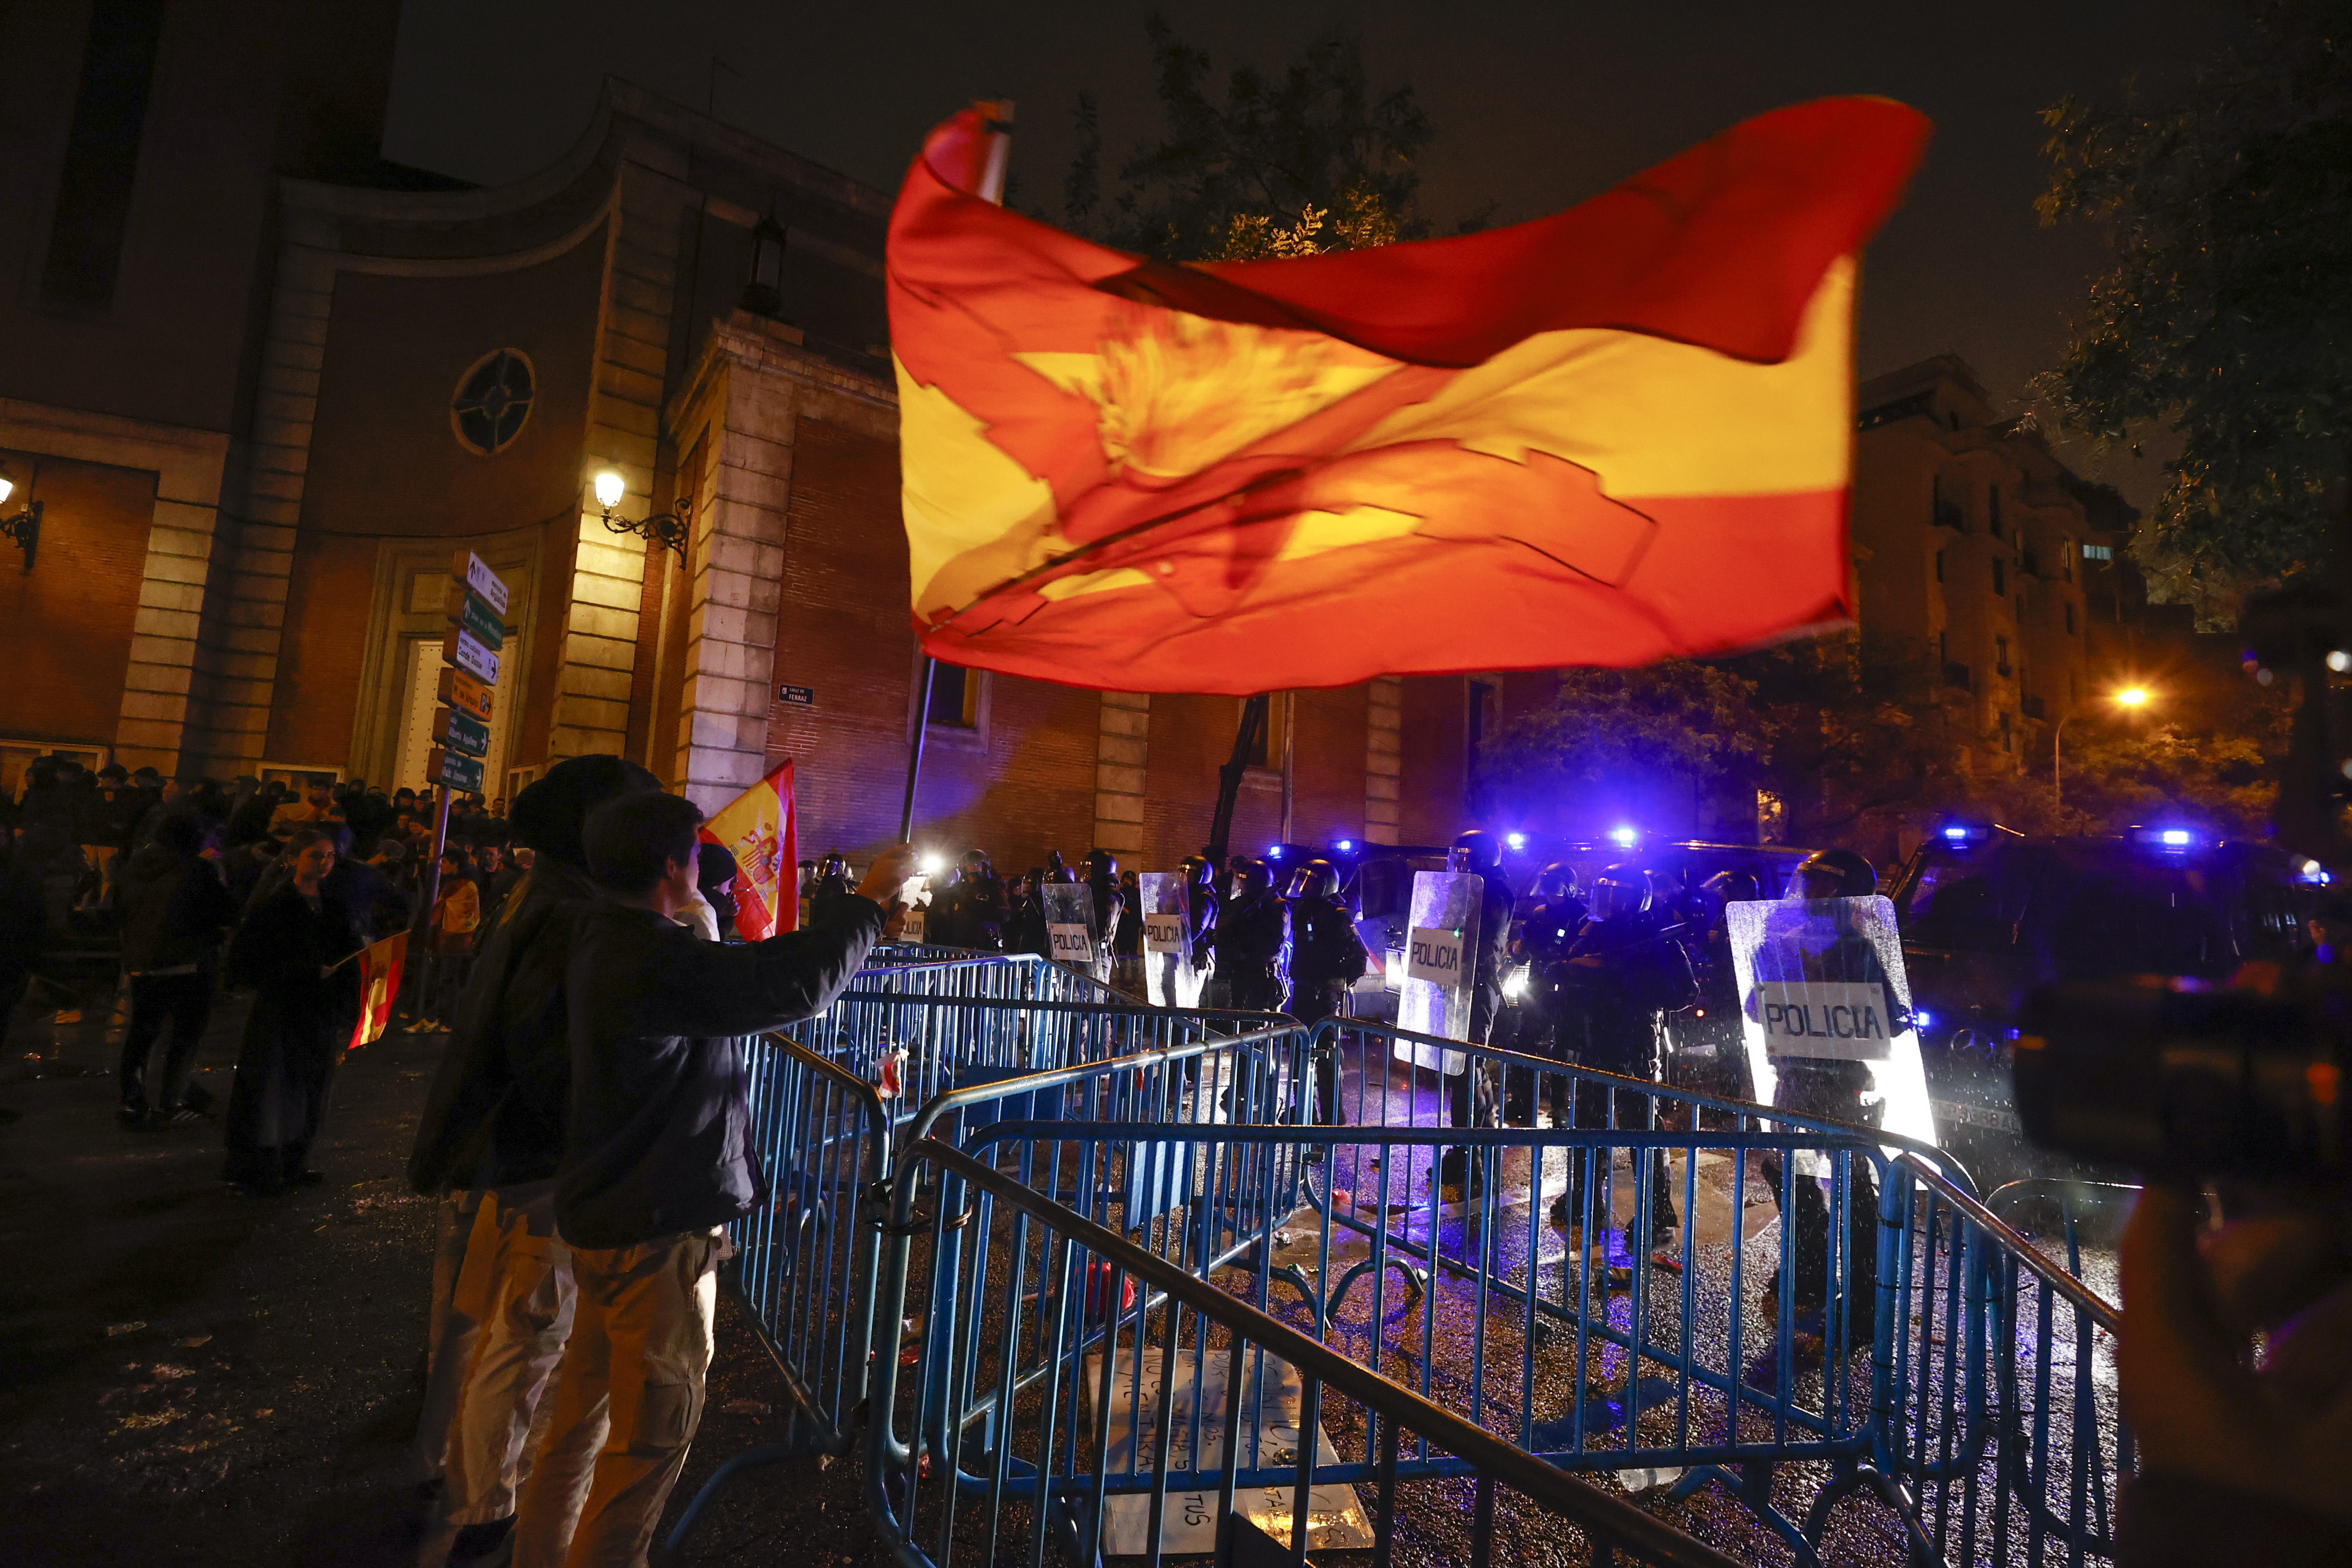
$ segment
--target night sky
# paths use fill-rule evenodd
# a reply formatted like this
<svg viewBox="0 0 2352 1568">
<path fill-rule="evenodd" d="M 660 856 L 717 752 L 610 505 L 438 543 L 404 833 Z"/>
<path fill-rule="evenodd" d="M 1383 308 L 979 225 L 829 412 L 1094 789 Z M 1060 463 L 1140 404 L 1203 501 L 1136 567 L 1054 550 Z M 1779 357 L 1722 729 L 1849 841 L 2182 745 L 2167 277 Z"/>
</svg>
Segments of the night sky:
<svg viewBox="0 0 2352 1568">
<path fill-rule="evenodd" d="M 1112 155 L 1157 125 L 1142 16 L 1157 8 L 1223 68 L 1238 56 L 1273 68 L 1335 24 L 1358 29 L 1375 85 L 1411 81 L 1439 134 L 1423 161 L 1423 209 L 1442 222 L 1495 203 L 1496 221 L 1513 221 L 1570 205 L 1734 122 L 1772 106 L 1833 93 L 1878 93 L 1911 102 L 1937 121 L 1926 167 L 1865 258 L 1859 369 L 1867 377 L 1947 350 L 1968 358 L 1996 398 L 2013 405 L 2027 376 L 2055 358 L 2105 245 L 2086 226 L 2043 229 L 2030 205 L 2045 180 L 2039 110 L 2068 91 L 2113 100 L 2128 78 L 2160 88 L 2227 36 L 2232 9 L 2213 0 L 2004 0 L 1959 5 L 1727 3 L 1586 5 L 1538 0 L 1296 7 L 1257 4 L 788 5 L 732 0 L 406 0 L 385 142 L 386 156 L 487 184 L 522 177 L 560 157 L 584 127 L 604 75 L 617 75 L 699 109 L 712 99 L 721 120 L 891 192 L 927 128 L 971 98 L 1002 93 L 1020 104 L 1013 159 L 1016 201 L 1057 216 L 1075 94 L 1098 92 Z M 2068 454 L 2143 502 L 2150 488 L 2143 466 Z"/>
</svg>

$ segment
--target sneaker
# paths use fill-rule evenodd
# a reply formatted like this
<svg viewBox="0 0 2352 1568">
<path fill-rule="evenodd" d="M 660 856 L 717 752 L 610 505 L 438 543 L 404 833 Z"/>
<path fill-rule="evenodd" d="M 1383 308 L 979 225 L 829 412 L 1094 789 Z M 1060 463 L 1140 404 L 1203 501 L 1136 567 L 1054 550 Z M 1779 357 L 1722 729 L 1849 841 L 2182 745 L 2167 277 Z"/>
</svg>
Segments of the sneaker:
<svg viewBox="0 0 2352 1568">
<path fill-rule="evenodd" d="M 201 1114 L 195 1110 L 186 1106 L 183 1106 L 166 1114 L 159 1116 L 158 1125 L 165 1127 L 181 1127 L 201 1121 Z"/>
<path fill-rule="evenodd" d="M 119 1122 L 128 1128 L 137 1129 L 144 1123 L 147 1114 L 147 1108 L 142 1103 L 126 1103 L 118 1107 L 116 1116 Z"/>
</svg>

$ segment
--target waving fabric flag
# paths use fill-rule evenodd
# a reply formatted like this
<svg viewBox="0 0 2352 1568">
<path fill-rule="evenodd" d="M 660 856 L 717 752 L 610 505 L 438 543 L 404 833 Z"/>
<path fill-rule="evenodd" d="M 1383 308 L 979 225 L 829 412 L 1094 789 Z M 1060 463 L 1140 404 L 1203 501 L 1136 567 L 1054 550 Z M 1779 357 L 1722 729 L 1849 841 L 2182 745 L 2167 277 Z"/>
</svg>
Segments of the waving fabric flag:
<svg viewBox="0 0 2352 1568">
<path fill-rule="evenodd" d="M 368 946 L 354 956 L 360 965 L 362 1006 L 346 1050 L 355 1050 L 381 1039 L 388 1028 L 401 985 L 408 933 L 404 930 Z"/>
<path fill-rule="evenodd" d="M 700 841 L 723 846 L 734 854 L 739 870 L 732 889 L 737 904 L 736 929 L 746 941 L 759 941 L 796 928 L 798 917 L 798 862 L 793 796 L 793 764 L 787 760 L 703 823 Z"/>
<path fill-rule="evenodd" d="M 979 197 L 991 132 L 976 109 L 937 128 L 909 173 L 890 224 L 887 274 L 915 616 L 929 652 L 955 663 L 1103 689 L 1244 693 L 1413 673 L 1645 661 L 1734 648 L 1851 621 L 1845 532 L 1853 418 L 1851 336 L 1857 252 L 1897 197 L 1926 141 L 1925 118 L 1885 100 L 1831 100 L 1760 116 L 1564 214 L 1483 234 L 1293 259 L 1184 266 L 1147 260 L 1055 230 Z"/>
</svg>

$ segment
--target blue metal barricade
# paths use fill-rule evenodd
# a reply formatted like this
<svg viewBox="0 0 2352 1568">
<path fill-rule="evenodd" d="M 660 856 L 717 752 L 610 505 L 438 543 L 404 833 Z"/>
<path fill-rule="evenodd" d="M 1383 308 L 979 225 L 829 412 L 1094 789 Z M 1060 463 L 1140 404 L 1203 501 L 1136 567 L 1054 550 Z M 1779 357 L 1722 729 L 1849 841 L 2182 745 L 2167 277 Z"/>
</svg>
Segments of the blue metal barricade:
<svg viewBox="0 0 2352 1568">
<path fill-rule="evenodd" d="M 935 1138 L 911 1143 L 896 1181 L 887 1231 L 901 1237 L 919 1228 L 917 1194 L 935 1193 L 934 1243 L 969 1235 L 973 1243 L 935 1267 L 931 1325 L 904 1398 L 896 1364 L 878 1368 L 866 1476 L 869 1503 L 885 1547 L 906 1568 L 975 1561 L 1043 1562 L 1052 1542 L 1069 1562 L 1213 1553 L 1219 1563 L 1307 1563 L 1309 1552 L 1364 1550 L 1383 1565 L 1396 1555 L 1481 1567 L 1539 1540 L 1546 1556 L 1584 1543 L 1592 1562 L 1727 1568 L 1732 1561 L 1626 1502 L 1540 1459 L 1204 1278 L 1202 1270 L 1063 1206 L 1020 1180 Z M 1413 1474 L 1407 1452 L 1449 1455 L 1447 1478 Z"/>
<path fill-rule="evenodd" d="M 1143 1125 L 1123 1119 L 968 1126 L 962 1144 L 1032 1193 L 1131 1238 L 1171 1266 L 1243 1294 L 1362 1363 L 1556 1465 L 1670 1484 L 1682 1500 L 1725 1488 L 1738 1504 L 1725 1543 L 1813 1563 L 1833 1512 L 1853 1512 L 1915 1561 L 2079 1562 L 2105 1553 L 2116 1482 L 2127 1460 L 2097 1339 L 2105 1309 L 2078 1280 L 1974 1203 L 1962 1172 L 1875 1131 L 1520 1057 L 1506 1066 L 1562 1079 L 1554 1128 L 1453 1129 L 1390 1059 L 1396 1031 L 1349 1025 L 1371 1054 L 1354 1062 L 1345 1107 L 1391 1117 L 1369 1127 Z M 1010 1266 L 997 1239 L 969 1229 L 886 1243 L 882 1300 L 918 1304 L 932 1367 L 940 1337 L 982 1333 L 963 1290 L 973 1269 L 1000 1281 Z M 961 1390 L 919 1380 L 923 1447 L 948 1456 L 1005 1419 L 1002 1404 L 1068 1372 L 1050 1358 L 1012 1365 L 1009 1384 Z M 1401 1476 L 1444 1477 L 1454 1460 L 1405 1455 Z M 1602 1096 L 1602 1126 L 1574 1125 L 1582 1096 Z M 1110 1171 L 1155 1173 L 1156 1184 L 1097 1179 Z M 894 1275 L 893 1248 L 916 1263 Z"/>
</svg>

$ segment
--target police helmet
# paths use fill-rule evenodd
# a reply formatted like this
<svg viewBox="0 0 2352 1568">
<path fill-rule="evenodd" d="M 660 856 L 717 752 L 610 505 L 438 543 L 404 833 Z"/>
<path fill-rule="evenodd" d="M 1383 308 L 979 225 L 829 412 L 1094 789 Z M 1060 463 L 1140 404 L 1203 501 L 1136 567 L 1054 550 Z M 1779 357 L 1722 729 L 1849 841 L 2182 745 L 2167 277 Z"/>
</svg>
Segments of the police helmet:
<svg viewBox="0 0 2352 1568">
<path fill-rule="evenodd" d="M 1501 862 L 1501 852 L 1498 845 L 1492 836 L 1482 830 L 1471 829 L 1462 833 L 1454 840 L 1449 858 L 1449 868 L 1458 872 L 1487 873 L 1497 869 Z"/>
<path fill-rule="evenodd" d="M 1627 918 L 1645 910 L 1650 906 L 1651 889 L 1648 879 L 1639 868 L 1622 864 L 1608 868 L 1598 875 L 1588 891 L 1593 918 L 1605 921 Z"/>
<path fill-rule="evenodd" d="M 1270 869 L 1265 861 L 1247 857 L 1236 857 L 1233 863 L 1234 874 L 1243 894 L 1255 894 L 1265 892 L 1270 885 Z"/>
<path fill-rule="evenodd" d="M 1293 900 L 1309 897 L 1324 899 L 1335 898 L 1339 889 L 1339 879 L 1335 867 L 1327 859 L 1317 858 L 1300 865 L 1292 878 L 1286 896 Z"/>
<path fill-rule="evenodd" d="M 1188 885 L 1194 888 L 1206 887 L 1213 879 L 1213 867 L 1204 856 L 1192 855 L 1182 858 L 1179 866 Z"/>
<path fill-rule="evenodd" d="M 1737 868 L 1717 873 L 1702 884 L 1703 889 L 1722 903 L 1756 900 L 1759 896 L 1759 883 L 1754 873 Z"/>
<path fill-rule="evenodd" d="M 1104 882 L 1115 879 L 1118 873 L 1118 866 L 1115 858 L 1108 850 L 1097 847 L 1088 851 L 1085 858 L 1090 881 Z"/>
<path fill-rule="evenodd" d="M 1532 890 L 1537 897 L 1547 899 L 1577 897 L 1580 893 L 1574 868 L 1566 862 L 1556 862 L 1543 868 L 1537 875 Z"/>
<path fill-rule="evenodd" d="M 1800 896 L 1807 898 L 1849 897 L 1872 897 L 1877 892 L 1877 876 L 1869 859 L 1848 848 L 1835 848 L 1815 852 L 1798 866 L 1792 879 Z"/>
</svg>

